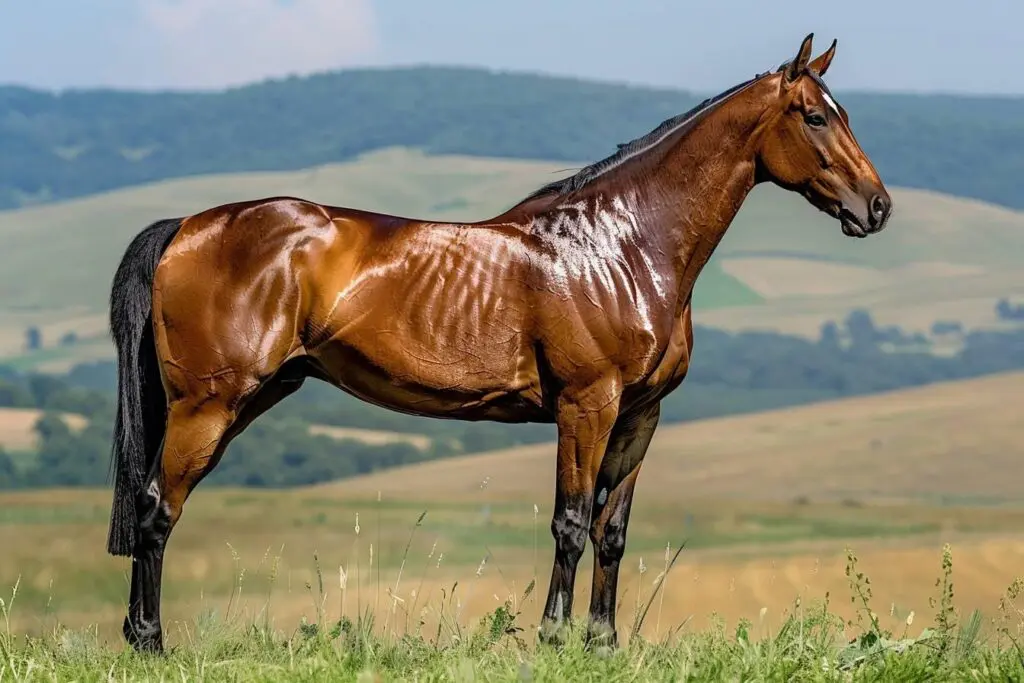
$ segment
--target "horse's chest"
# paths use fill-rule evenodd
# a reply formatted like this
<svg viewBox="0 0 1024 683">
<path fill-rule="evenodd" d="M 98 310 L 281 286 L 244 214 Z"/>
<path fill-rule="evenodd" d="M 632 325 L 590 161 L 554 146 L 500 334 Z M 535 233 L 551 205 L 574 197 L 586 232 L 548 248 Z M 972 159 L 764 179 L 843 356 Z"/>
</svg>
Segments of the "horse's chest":
<svg viewBox="0 0 1024 683">
<path fill-rule="evenodd" d="M 690 358 L 688 348 L 684 344 L 680 347 L 670 347 L 651 377 L 653 386 L 673 385 L 682 380 L 688 371 Z"/>
<path fill-rule="evenodd" d="M 687 308 L 682 316 L 678 317 L 674 322 L 666 343 L 662 352 L 648 375 L 645 383 L 649 390 L 660 398 L 673 389 L 684 379 L 689 368 L 692 343 L 692 333 L 690 323 L 689 309 Z"/>
</svg>

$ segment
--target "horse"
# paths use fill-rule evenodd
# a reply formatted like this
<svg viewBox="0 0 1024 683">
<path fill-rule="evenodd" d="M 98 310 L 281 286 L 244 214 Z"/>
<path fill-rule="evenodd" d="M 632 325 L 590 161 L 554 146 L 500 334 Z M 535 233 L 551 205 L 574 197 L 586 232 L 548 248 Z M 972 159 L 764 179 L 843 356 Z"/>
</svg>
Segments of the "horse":
<svg viewBox="0 0 1024 683">
<path fill-rule="evenodd" d="M 804 38 L 795 57 L 705 101 L 565 179 L 547 184 L 491 219 L 474 222 L 438 222 L 332 206 L 285 196 L 230 203 L 181 218 L 158 220 L 133 236 L 114 274 L 110 298 L 110 328 L 118 357 L 118 399 L 111 458 L 114 482 L 107 551 L 134 560 L 123 636 L 136 651 L 163 652 L 160 599 L 165 546 L 193 489 L 215 468 L 232 439 L 266 411 L 314 377 L 376 406 L 413 415 L 455 420 L 553 424 L 557 427 L 556 480 L 551 530 L 556 550 L 538 638 L 556 645 L 572 615 L 577 566 L 589 538 L 595 554 L 587 640 L 617 646 L 616 591 L 635 488 L 644 457 L 659 422 L 660 401 L 684 381 L 693 352 L 692 299 L 693 285 L 750 191 L 765 181 L 803 196 L 812 206 L 837 220 L 844 235 L 860 239 L 883 230 L 892 211 L 892 198 L 851 130 L 848 115 L 822 80 L 834 56 L 837 41 L 812 61 L 812 33 Z"/>
</svg>

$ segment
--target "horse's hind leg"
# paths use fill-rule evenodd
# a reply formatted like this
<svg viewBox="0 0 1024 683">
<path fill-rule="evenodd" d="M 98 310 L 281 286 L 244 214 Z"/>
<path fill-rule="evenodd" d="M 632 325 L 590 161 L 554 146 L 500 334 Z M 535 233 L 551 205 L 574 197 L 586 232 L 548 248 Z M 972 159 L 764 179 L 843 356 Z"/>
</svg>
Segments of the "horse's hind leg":
<svg viewBox="0 0 1024 683">
<path fill-rule="evenodd" d="M 221 401 L 198 404 L 192 401 L 183 401 L 173 405 L 168 415 L 166 432 L 161 451 L 149 474 L 148 484 L 138 496 L 136 506 L 139 523 L 139 537 L 133 556 L 131 598 L 123 629 L 125 638 L 138 650 L 159 651 L 163 648 L 160 612 L 161 581 L 164 549 L 171 532 L 180 515 L 186 498 L 201 478 L 215 466 L 227 444 L 226 434 L 235 415 Z"/>
<path fill-rule="evenodd" d="M 148 484 L 136 501 L 141 538 L 134 555 L 129 613 L 124 623 L 124 636 L 133 646 L 143 650 L 158 651 L 162 649 L 162 633 L 160 617 L 161 580 L 164 548 L 172 529 L 180 517 L 185 500 L 202 479 L 214 469 L 232 439 L 255 419 L 301 387 L 308 369 L 301 359 L 294 359 L 281 367 L 272 379 L 244 402 L 236 399 L 239 391 L 229 386 L 218 386 L 217 400 L 211 401 L 205 395 L 201 400 L 187 399 L 174 404 L 169 411 L 165 436 L 160 453 L 148 475 Z M 229 408 L 234 404 L 240 406 L 235 411 Z"/>
</svg>

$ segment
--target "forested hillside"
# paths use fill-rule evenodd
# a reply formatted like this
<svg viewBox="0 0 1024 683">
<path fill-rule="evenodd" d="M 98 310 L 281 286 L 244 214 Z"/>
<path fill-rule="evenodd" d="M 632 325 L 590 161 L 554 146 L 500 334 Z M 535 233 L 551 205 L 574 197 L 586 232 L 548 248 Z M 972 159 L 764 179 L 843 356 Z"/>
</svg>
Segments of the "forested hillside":
<svg viewBox="0 0 1024 683">
<path fill-rule="evenodd" d="M 146 93 L 103 91 L 74 91 L 58 94 L 15 87 L 0 87 L 0 209 L 79 196 L 138 183 L 202 173 L 297 169 L 353 157 L 365 151 L 391 146 L 417 147 L 429 152 L 584 162 L 604 157 L 620 143 L 645 133 L 666 118 L 688 109 L 706 94 L 633 87 L 542 76 L 495 73 L 479 69 L 422 67 L 418 68 L 354 70 L 257 84 L 220 93 Z M 889 185 L 930 189 L 1024 209 L 1024 98 L 999 98 L 842 93 L 838 96 L 850 113 L 856 134 Z M 773 66 L 752 64 L 752 72 Z"/>
</svg>

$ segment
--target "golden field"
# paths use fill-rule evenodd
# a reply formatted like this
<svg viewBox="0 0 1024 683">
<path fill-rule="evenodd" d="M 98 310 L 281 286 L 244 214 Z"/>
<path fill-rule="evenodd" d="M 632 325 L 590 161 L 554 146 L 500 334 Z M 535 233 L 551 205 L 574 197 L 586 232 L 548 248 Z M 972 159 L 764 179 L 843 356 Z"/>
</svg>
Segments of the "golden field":
<svg viewBox="0 0 1024 683">
<path fill-rule="evenodd" d="M 13 451 L 30 450 L 36 448 L 38 439 L 35 429 L 35 424 L 44 415 L 42 410 L 30 408 L 0 408 L 0 448 L 8 449 Z M 87 424 L 87 419 L 80 414 L 61 414 L 62 418 L 71 430 L 76 431 L 83 429 Z"/>
<path fill-rule="evenodd" d="M 993 614 L 1000 596 L 1024 566 L 1024 514 L 1017 475 L 1024 448 L 1019 436 L 1024 372 L 758 414 L 661 427 L 640 477 L 620 591 L 620 629 L 627 630 L 639 596 L 645 599 L 664 564 L 666 548 L 687 544 L 643 626 L 648 635 L 685 622 L 699 629 L 714 612 L 733 623 L 742 616 L 771 627 L 799 595 L 805 608 L 828 592 L 835 611 L 853 617 L 845 569 L 847 545 L 853 549 L 874 590 L 873 609 L 892 625 L 915 613 L 915 629 L 928 622 L 944 542 L 952 545 L 957 605 Z M 553 545 L 548 531 L 554 471 L 553 447 L 544 445 L 427 463 L 300 490 L 274 491 L 202 488 L 192 497 L 167 549 L 164 602 L 169 638 L 184 637 L 175 625 L 190 624 L 205 610 L 254 616 L 269 603 L 269 615 L 280 628 L 294 628 L 301 616 L 316 620 L 318 608 L 330 619 L 375 607 L 380 627 L 398 631 L 436 622 L 442 599 L 458 583 L 446 612 L 466 621 L 493 609 L 537 575 L 537 589 L 524 605 L 525 623 L 536 623 L 546 587 Z M 47 490 L 0 495 L 0 594 L 10 605 L 10 588 L 20 583 L 11 616 L 14 630 L 39 632 L 58 622 L 74 628 L 96 623 L 102 637 L 117 643 L 127 595 L 128 560 L 104 554 L 109 491 Z M 582 561 L 577 592 L 577 614 L 587 610 L 591 558 Z"/>
</svg>

